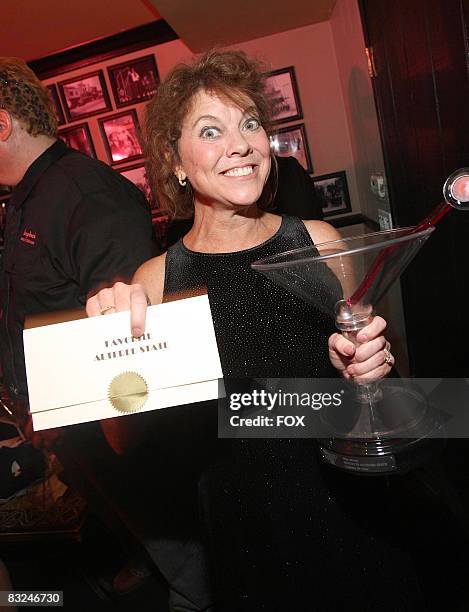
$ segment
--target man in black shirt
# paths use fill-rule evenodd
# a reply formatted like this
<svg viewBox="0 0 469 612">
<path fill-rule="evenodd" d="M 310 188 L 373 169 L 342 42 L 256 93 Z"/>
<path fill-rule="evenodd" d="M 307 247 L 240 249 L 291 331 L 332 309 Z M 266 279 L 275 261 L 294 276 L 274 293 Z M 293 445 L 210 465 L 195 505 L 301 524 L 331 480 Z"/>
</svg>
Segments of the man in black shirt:
<svg viewBox="0 0 469 612">
<path fill-rule="evenodd" d="M 156 254 L 152 231 L 149 207 L 142 193 L 130 182 L 104 164 L 69 148 L 56 138 L 57 124 L 48 91 L 21 60 L 0 57 L 0 183 L 14 187 L 8 206 L 0 284 L 0 353 L 4 383 L 15 405 L 26 405 L 27 393 L 22 338 L 25 317 L 32 314 L 81 307 L 89 293 L 118 279 L 127 280 L 141 263 Z"/>
</svg>

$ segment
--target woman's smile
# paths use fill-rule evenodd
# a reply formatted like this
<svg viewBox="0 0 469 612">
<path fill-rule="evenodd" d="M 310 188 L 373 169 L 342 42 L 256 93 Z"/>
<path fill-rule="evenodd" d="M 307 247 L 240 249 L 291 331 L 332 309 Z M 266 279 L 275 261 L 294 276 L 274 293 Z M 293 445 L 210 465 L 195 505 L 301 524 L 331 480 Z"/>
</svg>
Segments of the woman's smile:
<svg viewBox="0 0 469 612">
<path fill-rule="evenodd" d="M 231 177 L 250 177 L 252 178 L 257 169 L 257 166 L 251 164 L 243 166 L 237 166 L 227 170 L 222 173 L 224 176 Z"/>
</svg>

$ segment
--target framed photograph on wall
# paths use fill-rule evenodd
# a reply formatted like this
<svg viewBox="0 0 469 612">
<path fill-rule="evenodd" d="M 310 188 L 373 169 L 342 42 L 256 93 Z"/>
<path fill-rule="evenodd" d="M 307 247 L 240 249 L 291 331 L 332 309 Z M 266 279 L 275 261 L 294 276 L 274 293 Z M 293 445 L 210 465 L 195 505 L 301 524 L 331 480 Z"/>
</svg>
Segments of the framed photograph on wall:
<svg viewBox="0 0 469 612">
<path fill-rule="evenodd" d="M 144 164 L 135 164 L 137 165 L 128 166 L 118 169 L 119 174 L 120 173 L 137 186 L 144 194 L 152 209 L 158 207 L 154 200 L 146 174 L 146 169 Z"/>
<path fill-rule="evenodd" d="M 313 170 L 304 124 L 298 124 L 296 125 L 278 129 L 270 135 L 269 139 L 271 148 L 275 155 L 283 157 L 291 156 L 296 158 L 308 173 L 312 173 Z"/>
<path fill-rule="evenodd" d="M 59 130 L 58 135 L 61 140 L 71 148 L 79 151 L 91 157 L 96 158 L 96 154 L 93 142 L 91 136 L 88 124 L 86 122 L 81 124 Z"/>
<path fill-rule="evenodd" d="M 150 55 L 108 67 L 108 74 L 112 89 L 116 106 L 119 108 L 145 101 L 153 97 L 160 81 L 154 55 Z"/>
<path fill-rule="evenodd" d="M 112 165 L 125 161 L 141 158 L 143 154 L 138 135 L 139 128 L 137 114 L 134 108 L 131 110 L 98 119 L 99 125 L 109 161 Z"/>
<path fill-rule="evenodd" d="M 303 117 L 295 74 L 294 67 L 289 67 L 273 71 L 268 74 L 266 81 L 266 89 L 268 94 L 273 100 L 275 110 L 274 115 L 274 124 L 297 120 Z"/>
<path fill-rule="evenodd" d="M 344 213 L 352 211 L 346 175 L 346 171 L 339 171 L 334 173 L 313 177 L 312 178 L 318 198 L 321 203 L 322 209 L 325 217 Z"/>
<path fill-rule="evenodd" d="M 46 86 L 49 91 L 51 98 L 57 118 L 58 126 L 65 124 L 65 118 L 59 98 L 56 85 L 55 84 L 51 84 Z"/>
<path fill-rule="evenodd" d="M 67 119 L 69 122 L 86 117 L 112 110 L 112 108 L 106 86 L 103 72 L 99 69 L 98 71 L 57 83 Z"/>
</svg>

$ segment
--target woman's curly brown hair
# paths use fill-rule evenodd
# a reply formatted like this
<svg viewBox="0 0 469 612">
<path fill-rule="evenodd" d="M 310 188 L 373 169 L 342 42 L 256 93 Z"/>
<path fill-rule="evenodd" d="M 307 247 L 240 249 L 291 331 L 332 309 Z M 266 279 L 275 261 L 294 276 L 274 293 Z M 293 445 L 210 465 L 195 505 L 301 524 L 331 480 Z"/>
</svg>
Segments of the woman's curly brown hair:
<svg viewBox="0 0 469 612">
<path fill-rule="evenodd" d="M 174 169 L 179 162 L 178 144 L 184 119 L 190 110 L 195 94 L 201 90 L 228 99 L 244 110 L 254 105 L 260 122 L 266 131 L 270 129 L 272 113 L 272 103 L 265 91 L 265 77 L 260 63 L 248 57 L 241 51 L 212 51 L 206 53 L 191 65 L 181 64 L 174 68 L 160 85 L 156 95 L 147 106 L 145 122 L 144 139 L 145 152 L 147 156 L 147 173 L 153 192 L 159 200 L 161 207 L 171 215 L 183 218 L 189 216 L 193 210 L 193 194 L 189 183 L 186 188 L 181 188 L 174 174 Z M 277 167 L 275 159 L 272 154 L 271 171 L 258 204 L 263 208 L 267 208 L 275 194 L 277 183 Z"/>
<path fill-rule="evenodd" d="M 31 136 L 44 135 L 56 137 L 57 133 L 57 118 L 48 89 L 44 86 L 31 69 L 19 58 L 0 57 L 0 108 L 7 110 Z"/>
</svg>

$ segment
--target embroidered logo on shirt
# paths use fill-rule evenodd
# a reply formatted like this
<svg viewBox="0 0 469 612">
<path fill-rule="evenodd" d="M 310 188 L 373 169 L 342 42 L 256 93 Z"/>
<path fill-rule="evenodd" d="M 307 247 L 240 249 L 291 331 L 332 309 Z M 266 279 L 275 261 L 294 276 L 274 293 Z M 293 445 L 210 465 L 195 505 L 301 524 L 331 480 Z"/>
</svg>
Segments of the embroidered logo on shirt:
<svg viewBox="0 0 469 612">
<path fill-rule="evenodd" d="M 28 230 L 25 229 L 20 239 L 23 242 L 29 244 L 33 246 L 36 244 L 35 240 L 36 242 L 37 233 L 32 231 Z"/>
</svg>

